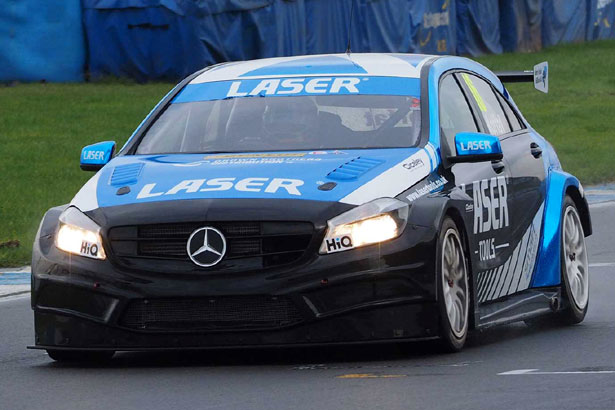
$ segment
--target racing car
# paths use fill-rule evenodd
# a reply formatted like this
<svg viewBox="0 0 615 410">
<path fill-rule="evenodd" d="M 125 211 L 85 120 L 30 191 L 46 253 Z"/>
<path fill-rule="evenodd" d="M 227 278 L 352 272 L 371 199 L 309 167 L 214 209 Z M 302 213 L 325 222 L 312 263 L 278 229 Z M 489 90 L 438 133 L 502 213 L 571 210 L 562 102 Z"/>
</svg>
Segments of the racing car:
<svg viewBox="0 0 615 410">
<path fill-rule="evenodd" d="M 82 148 L 80 168 L 96 172 L 68 204 L 47 210 L 33 245 L 31 305 L 34 311 L 35 349 L 45 349 L 54 360 L 86 360 L 110 358 L 116 351 L 175 349 L 208 349 L 433 340 L 448 352 L 463 349 L 469 330 L 544 317 L 570 324 L 581 322 L 587 312 L 589 298 L 587 253 L 584 240 L 592 231 L 588 206 L 580 180 L 563 170 L 552 146 L 525 120 L 502 82 L 531 81 L 540 91 L 548 91 L 548 66 L 544 62 L 528 72 L 494 73 L 478 63 L 463 57 L 362 53 L 275 58 L 213 65 L 186 77 L 161 100 L 116 154 L 114 142 L 102 142 Z"/>
</svg>

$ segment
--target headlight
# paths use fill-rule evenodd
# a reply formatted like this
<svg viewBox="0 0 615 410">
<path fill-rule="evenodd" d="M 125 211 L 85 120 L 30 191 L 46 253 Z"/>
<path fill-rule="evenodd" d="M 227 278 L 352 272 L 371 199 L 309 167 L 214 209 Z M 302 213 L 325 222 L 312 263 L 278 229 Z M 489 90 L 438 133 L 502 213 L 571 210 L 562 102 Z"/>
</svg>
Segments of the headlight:
<svg viewBox="0 0 615 410">
<path fill-rule="evenodd" d="M 393 198 L 381 198 L 352 209 L 328 221 L 328 228 L 327 233 L 320 248 L 320 253 L 325 254 L 343 251 L 367 245 L 383 242 L 400 236 L 406 226 L 409 208 L 408 204 Z"/>
<path fill-rule="evenodd" d="M 59 229 L 56 235 L 55 243 L 58 248 L 69 253 L 95 259 L 104 260 L 106 257 L 102 244 L 100 232 L 100 227 L 93 221 L 75 207 L 69 207 L 61 214 L 59 219 L 60 223 Z"/>
</svg>

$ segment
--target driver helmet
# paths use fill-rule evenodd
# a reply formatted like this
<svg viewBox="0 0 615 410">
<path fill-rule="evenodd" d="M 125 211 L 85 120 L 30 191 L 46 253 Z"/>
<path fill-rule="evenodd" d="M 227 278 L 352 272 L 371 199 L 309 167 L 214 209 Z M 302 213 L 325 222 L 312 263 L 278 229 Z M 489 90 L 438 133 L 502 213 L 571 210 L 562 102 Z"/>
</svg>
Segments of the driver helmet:
<svg viewBox="0 0 615 410">
<path fill-rule="evenodd" d="M 277 141 L 302 142 L 308 141 L 315 136 L 318 126 L 318 107 L 312 98 L 281 97 L 270 97 L 263 113 L 263 128 L 266 135 Z"/>
</svg>

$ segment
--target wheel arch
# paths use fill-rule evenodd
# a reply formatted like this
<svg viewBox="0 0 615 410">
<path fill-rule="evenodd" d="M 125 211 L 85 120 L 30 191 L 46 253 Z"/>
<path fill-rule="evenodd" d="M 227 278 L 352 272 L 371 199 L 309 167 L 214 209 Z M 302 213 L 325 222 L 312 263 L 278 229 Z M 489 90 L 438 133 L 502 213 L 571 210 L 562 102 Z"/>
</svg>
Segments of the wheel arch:
<svg viewBox="0 0 615 410">
<path fill-rule="evenodd" d="M 581 193 L 582 188 L 578 187 L 574 185 L 569 185 L 566 189 L 565 194 L 571 197 L 580 215 L 581 221 L 585 236 L 586 238 L 592 234 L 592 229 L 591 218 L 588 204 L 586 199 Z"/>
<path fill-rule="evenodd" d="M 559 286 L 561 282 L 561 263 L 560 259 L 561 251 L 561 218 L 564 199 L 567 194 L 571 196 L 580 213 L 584 229 L 587 223 L 588 231 L 588 236 L 591 231 L 591 222 L 589 208 L 583 194 L 583 189 L 578 179 L 572 175 L 563 171 L 551 169 L 548 176 L 546 190 L 544 220 L 541 234 L 539 256 L 530 287 L 540 287 Z"/>
<path fill-rule="evenodd" d="M 443 214 L 440 224 L 447 216 L 451 218 L 457 227 L 461 236 L 462 242 L 466 255 L 468 278 L 470 292 L 469 319 L 468 328 L 473 330 L 476 326 L 477 320 L 477 312 L 475 300 L 476 291 L 474 273 L 472 266 L 472 260 L 470 250 L 470 241 L 464 220 L 460 210 L 449 202 Z"/>
<path fill-rule="evenodd" d="M 414 223 L 420 225 L 432 227 L 437 236 L 441 230 L 444 219 L 448 216 L 452 219 L 460 233 L 462 244 L 466 253 L 466 259 L 468 263 L 468 271 L 471 295 L 470 300 L 469 329 L 474 329 L 478 321 L 478 310 L 475 301 L 476 290 L 475 283 L 475 278 L 470 250 L 470 235 L 463 217 L 463 201 L 452 200 L 447 194 L 441 196 L 421 198 L 413 202 L 411 206 L 411 213 L 409 223 Z M 434 249 L 434 258 L 437 258 L 438 251 Z M 437 279 L 434 270 L 434 283 L 437 283 Z"/>
</svg>

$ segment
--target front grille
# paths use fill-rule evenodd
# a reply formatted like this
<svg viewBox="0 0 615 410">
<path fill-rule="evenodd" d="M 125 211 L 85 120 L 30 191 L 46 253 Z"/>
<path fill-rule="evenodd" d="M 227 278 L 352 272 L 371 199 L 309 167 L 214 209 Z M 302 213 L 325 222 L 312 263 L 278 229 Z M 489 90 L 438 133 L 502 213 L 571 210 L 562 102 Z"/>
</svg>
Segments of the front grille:
<svg viewBox="0 0 615 410">
<path fill-rule="evenodd" d="M 229 296 L 213 298 L 168 299 L 137 300 L 130 302 L 124 313 L 120 322 L 122 326 L 134 329 L 158 331 L 213 330 L 232 330 L 273 329 L 293 325 L 304 321 L 295 304 L 289 298 L 283 297 L 259 296 Z"/>
<path fill-rule="evenodd" d="M 113 227 L 109 232 L 109 238 L 113 254 L 121 258 L 141 258 L 190 261 L 186 249 L 187 242 L 191 234 L 196 230 L 205 226 L 211 226 L 218 229 L 224 234 L 227 244 L 227 251 L 223 261 L 251 258 L 257 261 L 249 266 L 263 268 L 276 266 L 294 262 L 302 256 L 309 245 L 314 232 L 313 224 L 306 222 L 207 222 L 160 224 Z"/>
</svg>

